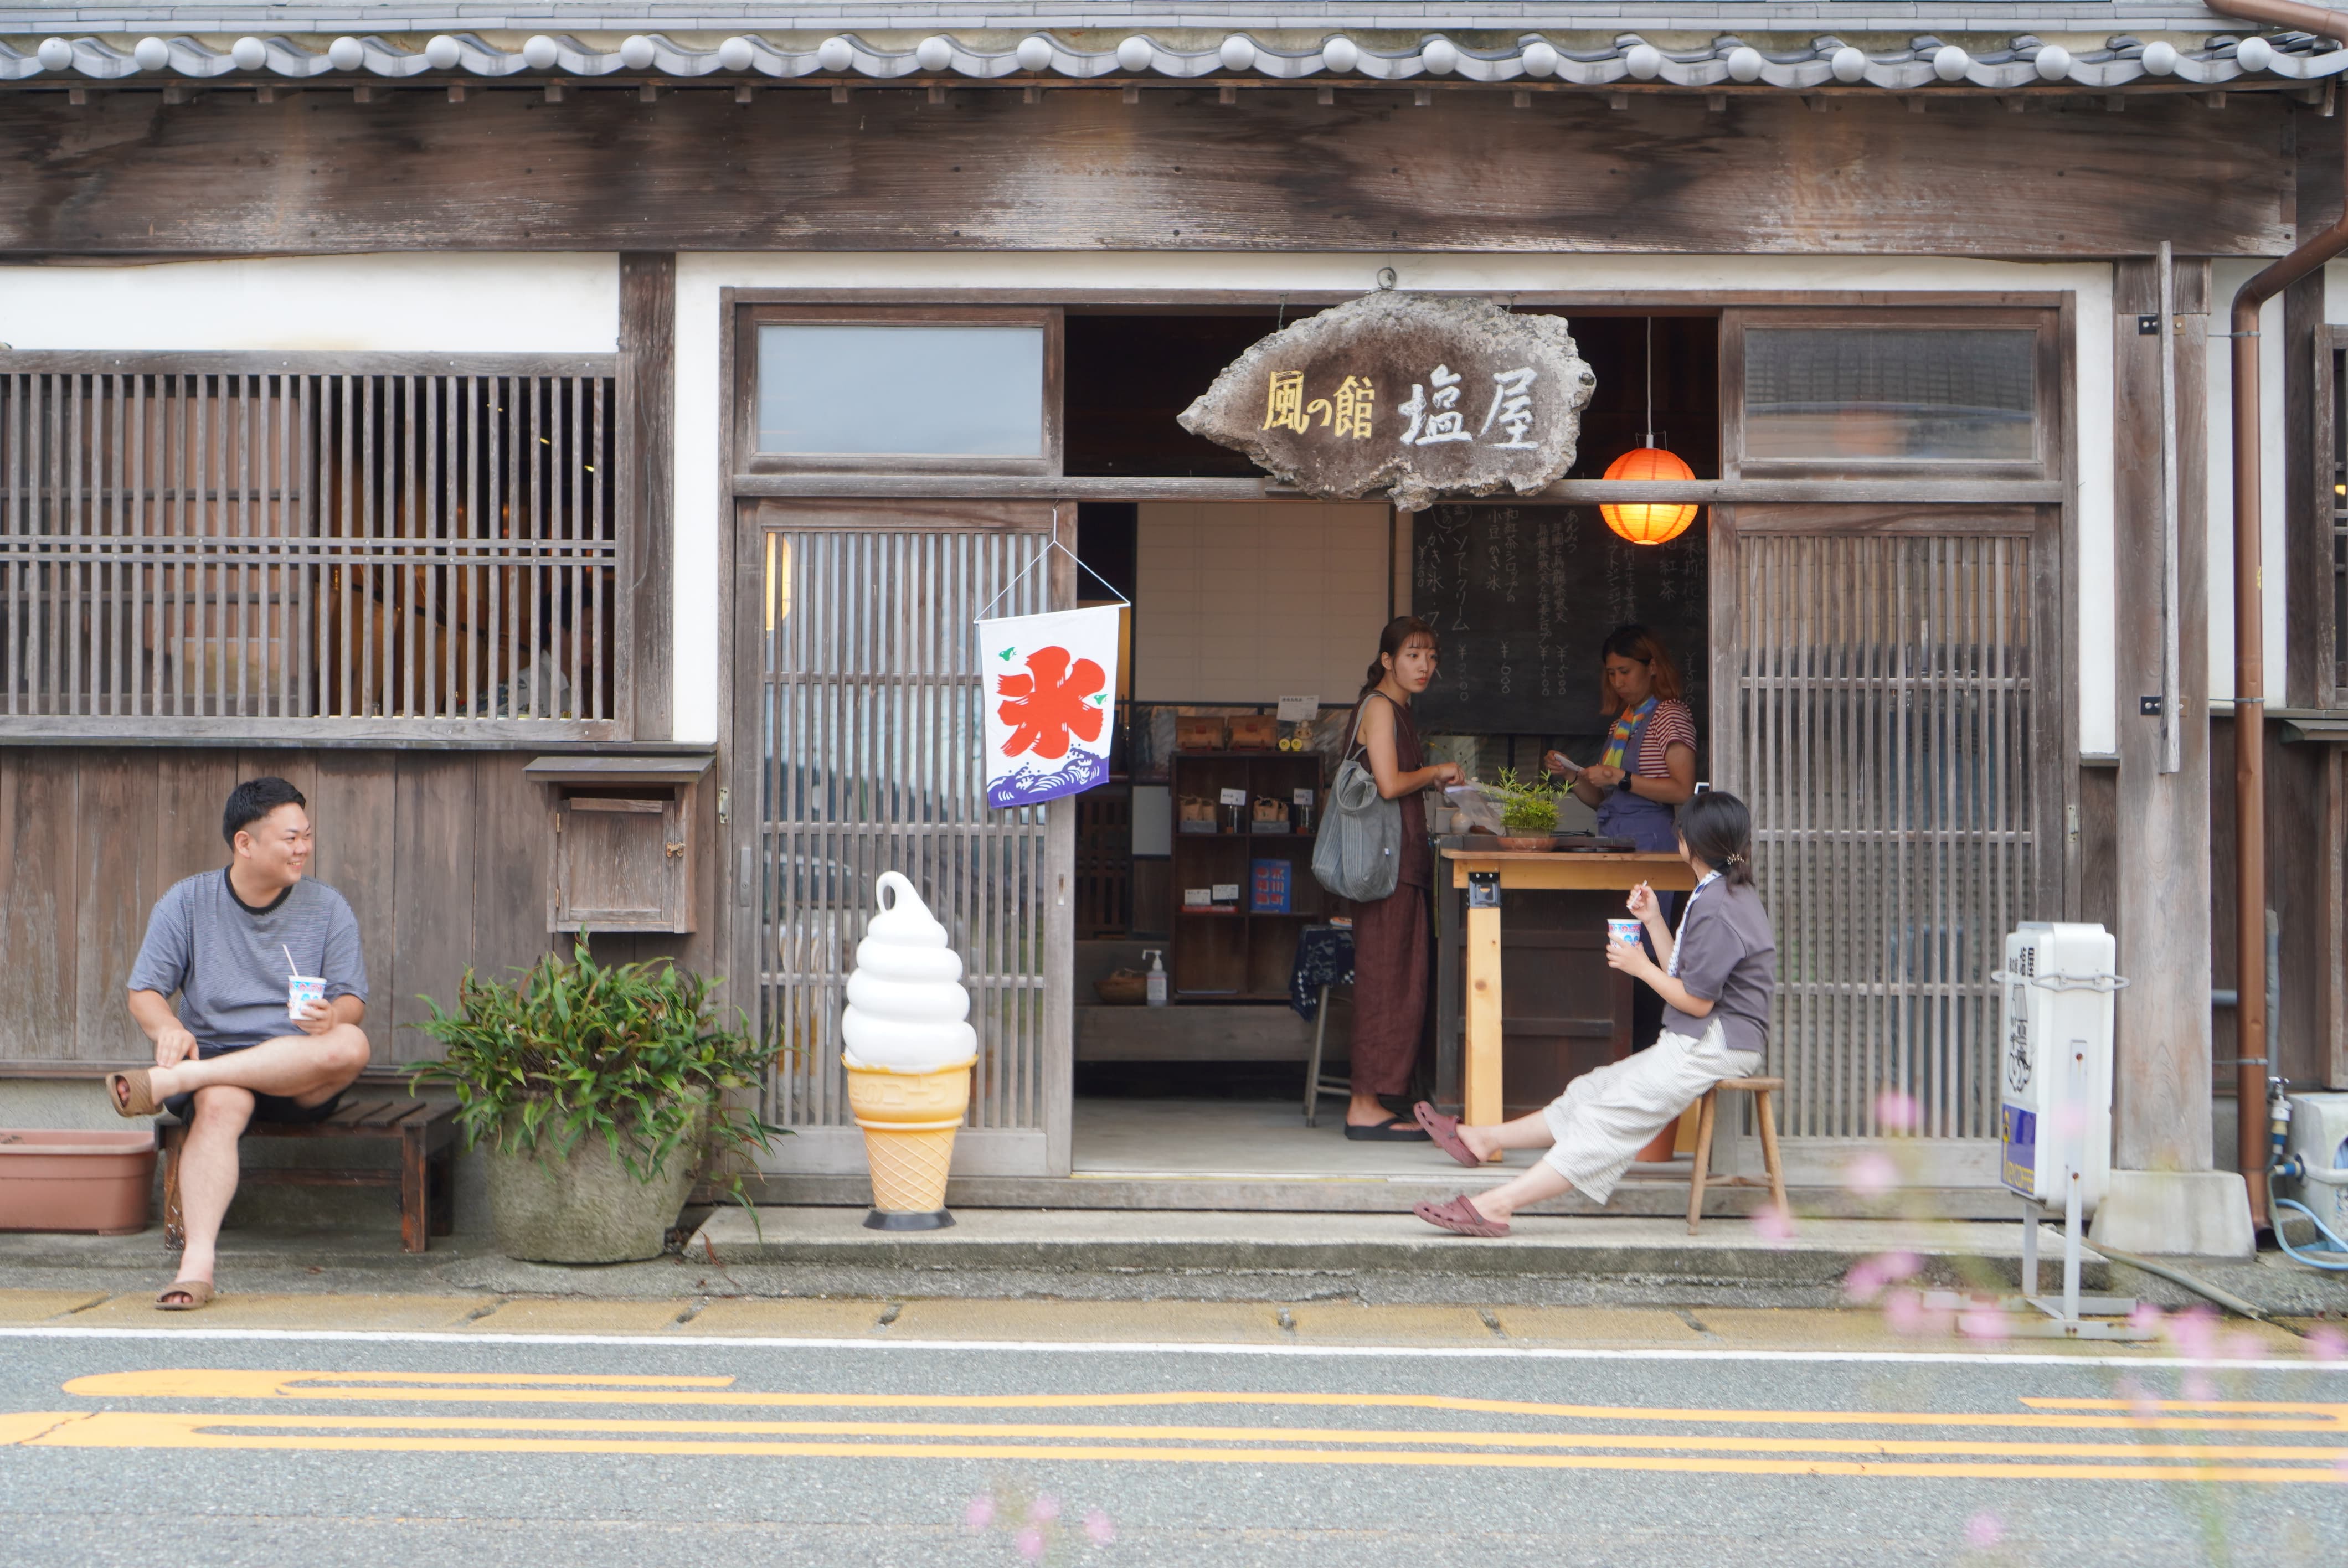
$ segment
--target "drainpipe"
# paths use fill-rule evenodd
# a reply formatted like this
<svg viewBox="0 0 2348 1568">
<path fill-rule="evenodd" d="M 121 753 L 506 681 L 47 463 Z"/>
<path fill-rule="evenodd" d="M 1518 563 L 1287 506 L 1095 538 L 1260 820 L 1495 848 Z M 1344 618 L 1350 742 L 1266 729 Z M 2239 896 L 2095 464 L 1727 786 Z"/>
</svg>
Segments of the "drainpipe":
<svg viewBox="0 0 2348 1568">
<path fill-rule="evenodd" d="M 2266 837 L 2264 815 L 2264 675 L 2259 323 L 2260 306 L 2348 248 L 2348 200 L 2338 220 L 2247 282 L 2235 295 L 2231 312 L 2233 559 L 2235 633 L 2234 725 L 2236 785 L 2238 1106 L 2239 1166 L 2248 1186 L 2253 1226 L 2267 1223 L 2265 1098 L 2269 1061 Z M 2327 37 L 2348 39 L 2348 14 L 2286 0 L 2204 0 L 2210 11 Z M 2348 135 L 2348 113 L 2341 114 L 2343 133 Z"/>
</svg>

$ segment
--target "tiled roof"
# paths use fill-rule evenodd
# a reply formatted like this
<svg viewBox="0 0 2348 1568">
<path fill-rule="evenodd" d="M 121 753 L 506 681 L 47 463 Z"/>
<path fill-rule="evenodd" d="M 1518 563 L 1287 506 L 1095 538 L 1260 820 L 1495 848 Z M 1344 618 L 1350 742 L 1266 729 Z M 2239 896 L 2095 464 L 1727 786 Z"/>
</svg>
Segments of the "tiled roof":
<svg viewBox="0 0 2348 1568">
<path fill-rule="evenodd" d="M 2102 91 L 2137 85 L 2269 86 L 2328 77 L 2348 68 L 2348 48 L 2302 32 L 2259 36 L 2194 4 L 1890 5 L 1865 0 L 1717 0 L 1709 5 L 1415 4 L 1407 0 L 1260 0 L 1220 6 L 928 3 L 715 7 L 701 0 L 668 4 L 547 5 L 534 14 L 448 5 L 428 17 L 409 5 L 356 3 L 298 15 L 287 5 L 0 5 L 0 82 L 31 85 L 133 79 L 605 77 L 795 80 L 1195 78 L 1395 82 L 1434 79 L 1685 88 L 1871 87 L 1903 93 L 1951 87 L 2009 92 L 2053 85 Z"/>
</svg>

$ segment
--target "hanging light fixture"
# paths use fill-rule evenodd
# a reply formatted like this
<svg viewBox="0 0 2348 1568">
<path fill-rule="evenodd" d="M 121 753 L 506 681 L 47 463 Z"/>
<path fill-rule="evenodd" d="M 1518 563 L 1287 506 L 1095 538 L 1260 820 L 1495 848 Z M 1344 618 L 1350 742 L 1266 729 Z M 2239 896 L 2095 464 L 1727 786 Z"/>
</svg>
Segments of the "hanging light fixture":
<svg viewBox="0 0 2348 1568">
<path fill-rule="evenodd" d="M 1613 461 L 1603 475 L 1606 481 L 1686 481 L 1694 479 L 1693 470 L 1681 457 L 1655 445 L 1653 414 L 1653 318 L 1646 319 L 1646 446 L 1626 452 Z M 1699 509 L 1695 505 L 1678 503 L 1608 503 L 1601 506 L 1601 516 L 1613 533 L 1636 545 L 1660 545 L 1678 537 L 1693 523 Z"/>
</svg>

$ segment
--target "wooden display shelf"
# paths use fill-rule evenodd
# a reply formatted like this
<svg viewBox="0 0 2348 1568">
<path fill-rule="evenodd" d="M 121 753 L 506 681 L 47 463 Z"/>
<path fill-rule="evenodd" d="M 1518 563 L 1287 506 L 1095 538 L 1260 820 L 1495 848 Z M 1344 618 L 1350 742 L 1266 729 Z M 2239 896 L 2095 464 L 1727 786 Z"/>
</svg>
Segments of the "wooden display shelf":
<svg viewBox="0 0 2348 1568">
<path fill-rule="evenodd" d="M 1255 832 L 1250 814 L 1256 800 L 1267 797 L 1292 804 L 1295 790 L 1313 790 L 1315 825 L 1325 804 L 1322 758 L 1315 753 L 1227 751 L 1175 753 L 1169 780 L 1178 806 L 1186 798 L 1220 804 L 1222 790 L 1239 790 L 1245 799 L 1238 829 L 1183 832 L 1178 820 L 1169 858 L 1174 916 L 1168 953 L 1171 993 L 1195 1002 L 1284 1000 L 1300 927 L 1340 911 L 1343 905 L 1328 897 L 1311 876 L 1311 832 Z M 1255 864 L 1274 861 L 1286 866 L 1289 910 L 1260 913 L 1250 907 Z M 1185 889 L 1236 884 L 1239 903 L 1215 909 L 1180 903 Z"/>
</svg>

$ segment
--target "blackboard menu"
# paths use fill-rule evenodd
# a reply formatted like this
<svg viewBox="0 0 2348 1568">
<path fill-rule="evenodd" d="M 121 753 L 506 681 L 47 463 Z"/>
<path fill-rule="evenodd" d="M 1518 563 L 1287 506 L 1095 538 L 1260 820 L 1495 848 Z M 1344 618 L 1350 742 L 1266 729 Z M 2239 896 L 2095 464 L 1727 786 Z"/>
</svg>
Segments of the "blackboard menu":
<svg viewBox="0 0 2348 1568">
<path fill-rule="evenodd" d="M 1685 697 L 1700 725 L 1704 723 L 1708 637 L 1707 536 L 1703 517 L 1677 539 L 1661 546 L 1633 546 L 1612 532 L 1593 507 L 1451 505 L 1415 514 L 1411 609 L 1438 630 L 1443 648 L 1437 679 L 1413 704 L 1421 733 L 1503 733 L 1549 736 L 1560 741 L 1601 735 L 1614 717 L 1602 704 L 1599 649 L 1611 630 L 1628 621 L 1645 624 L 1659 637 L 1686 682 Z"/>
</svg>

